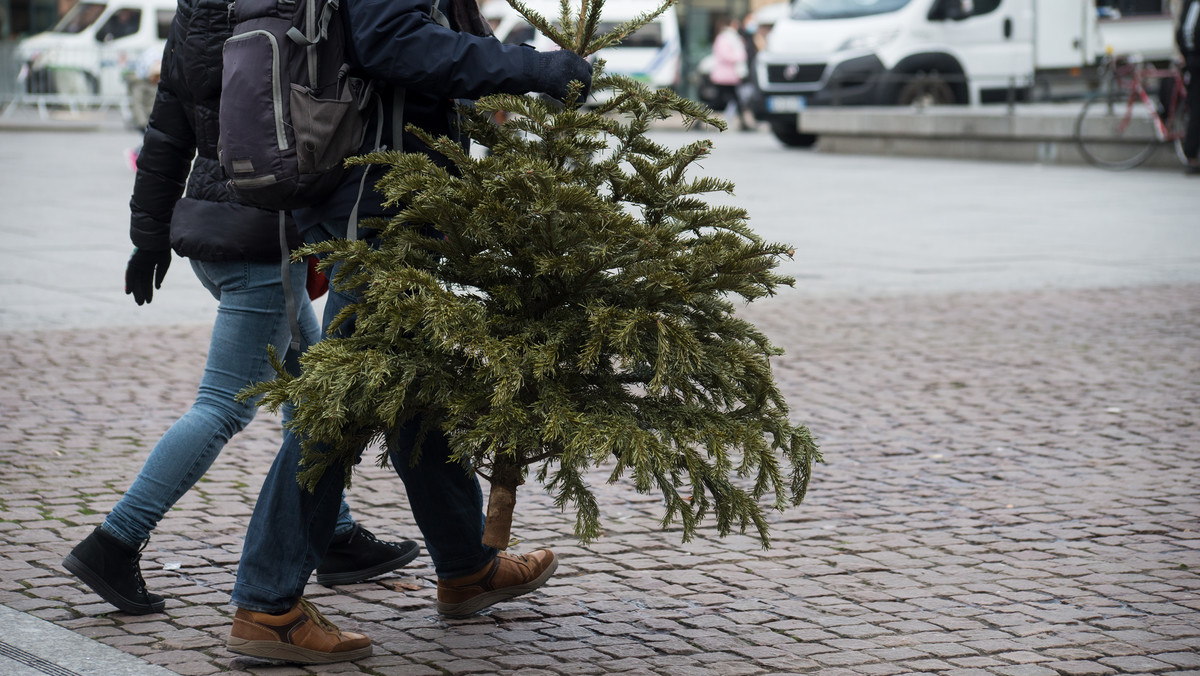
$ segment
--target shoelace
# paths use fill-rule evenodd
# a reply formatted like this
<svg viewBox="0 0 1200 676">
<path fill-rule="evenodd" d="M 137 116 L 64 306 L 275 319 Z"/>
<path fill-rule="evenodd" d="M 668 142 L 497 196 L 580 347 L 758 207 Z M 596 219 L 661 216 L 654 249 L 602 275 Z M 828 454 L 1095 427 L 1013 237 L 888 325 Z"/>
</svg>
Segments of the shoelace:
<svg viewBox="0 0 1200 676">
<path fill-rule="evenodd" d="M 142 552 L 148 544 L 148 540 L 141 543 L 131 560 L 131 565 L 134 576 L 137 582 L 137 590 L 141 596 L 147 596 L 148 593 L 145 582 L 140 569 L 140 561 Z"/>
<path fill-rule="evenodd" d="M 360 526 L 348 542 L 352 542 L 359 537 L 366 539 L 372 543 L 376 543 L 377 544 L 381 542 L 372 532 Z"/>
<path fill-rule="evenodd" d="M 522 554 L 513 554 L 506 552 L 499 552 L 498 555 L 518 563 L 524 564 L 528 564 L 529 560 L 526 555 Z"/>
<path fill-rule="evenodd" d="M 319 610 L 302 596 L 298 603 L 303 613 L 324 630 L 336 633 L 341 633 L 336 625 L 323 616 Z"/>
</svg>

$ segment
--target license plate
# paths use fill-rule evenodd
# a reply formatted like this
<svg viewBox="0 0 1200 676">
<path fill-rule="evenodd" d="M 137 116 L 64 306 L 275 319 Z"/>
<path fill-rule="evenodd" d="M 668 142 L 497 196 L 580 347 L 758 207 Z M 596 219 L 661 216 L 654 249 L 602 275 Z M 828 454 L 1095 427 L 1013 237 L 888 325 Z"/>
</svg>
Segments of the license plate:
<svg viewBox="0 0 1200 676">
<path fill-rule="evenodd" d="M 789 113 L 800 112 L 805 108 L 806 100 L 805 96 L 791 95 L 789 96 L 770 96 L 766 97 L 766 108 L 768 112 L 775 113 Z"/>
</svg>

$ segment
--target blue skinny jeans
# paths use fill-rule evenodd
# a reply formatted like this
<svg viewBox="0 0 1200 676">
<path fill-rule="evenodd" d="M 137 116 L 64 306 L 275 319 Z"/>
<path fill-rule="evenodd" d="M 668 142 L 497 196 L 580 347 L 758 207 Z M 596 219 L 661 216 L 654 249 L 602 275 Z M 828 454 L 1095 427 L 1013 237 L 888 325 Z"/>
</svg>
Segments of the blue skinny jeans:
<svg viewBox="0 0 1200 676">
<path fill-rule="evenodd" d="M 292 370 L 298 368 L 298 354 L 288 350 L 291 331 L 286 311 L 279 263 L 235 262 L 190 261 L 200 281 L 220 303 L 211 336 L 206 365 L 195 402 L 189 410 L 171 426 L 153 448 L 137 478 L 103 522 L 102 529 L 135 548 L 147 539 L 168 510 L 205 474 L 230 438 L 250 424 L 257 410 L 256 403 L 237 401 L 236 394 L 250 384 L 275 377 L 268 360 L 267 345 L 273 346 Z M 298 263 L 291 265 L 291 279 L 302 337 L 301 346 L 305 349 L 319 337 L 319 327 L 305 288 L 306 264 Z M 341 499 L 336 535 L 348 533 L 355 524 Z"/>
</svg>

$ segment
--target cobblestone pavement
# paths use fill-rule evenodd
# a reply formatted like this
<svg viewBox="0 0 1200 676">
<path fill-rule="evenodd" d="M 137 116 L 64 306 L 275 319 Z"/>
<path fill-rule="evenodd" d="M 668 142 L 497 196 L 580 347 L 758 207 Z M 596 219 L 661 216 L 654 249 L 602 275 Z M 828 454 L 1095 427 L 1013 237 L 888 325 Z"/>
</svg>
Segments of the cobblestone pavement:
<svg viewBox="0 0 1200 676">
<path fill-rule="evenodd" d="M 376 643 L 375 655 L 358 663 L 315 668 L 281 667 L 233 655 L 223 648 L 232 610 L 227 602 L 245 523 L 279 435 L 278 420 L 264 414 L 230 444 L 203 481 L 164 520 L 143 555 L 149 586 L 169 596 L 165 613 L 137 618 L 117 613 L 59 568 L 61 559 L 110 509 L 161 432 L 190 404 L 207 345 L 205 326 L 0 333 L 0 601 L 184 674 L 267 673 L 769 674 L 1040 674 L 1200 673 L 1200 429 L 1200 285 L 1101 290 L 1029 291 L 858 299 L 778 297 L 745 309 L 787 351 L 776 370 L 797 418 L 813 429 L 829 462 L 818 467 L 806 505 L 773 516 L 774 547 L 764 552 L 749 536 L 705 537 L 681 546 L 678 533 L 658 531 L 658 501 L 593 475 L 606 523 L 606 535 L 586 548 L 571 538 L 572 516 L 557 511 L 539 487 L 525 487 L 514 529 L 526 547 L 552 545 L 563 559 L 558 573 L 543 589 L 468 620 L 446 622 L 434 613 L 434 581 L 427 555 L 389 578 L 330 590 L 312 584 L 309 594 L 339 625 L 368 633 Z M 417 538 L 398 481 L 389 471 L 366 463 L 349 496 L 360 521 L 383 536 Z"/>
</svg>

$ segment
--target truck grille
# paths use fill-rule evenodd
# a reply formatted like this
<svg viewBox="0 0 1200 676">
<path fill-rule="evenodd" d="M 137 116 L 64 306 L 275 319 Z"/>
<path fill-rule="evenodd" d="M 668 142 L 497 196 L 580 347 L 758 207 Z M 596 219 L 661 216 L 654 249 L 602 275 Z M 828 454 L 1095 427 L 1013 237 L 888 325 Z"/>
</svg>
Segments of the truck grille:
<svg viewBox="0 0 1200 676">
<path fill-rule="evenodd" d="M 825 64 L 772 64 L 767 66 L 767 82 L 772 83 L 810 83 L 819 81 L 825 69 Z"/>
</svg>

